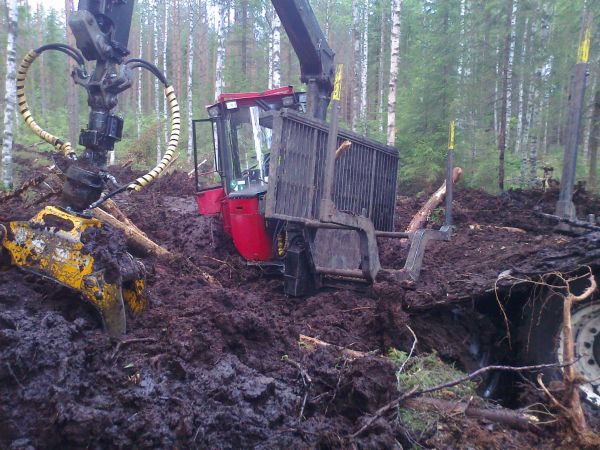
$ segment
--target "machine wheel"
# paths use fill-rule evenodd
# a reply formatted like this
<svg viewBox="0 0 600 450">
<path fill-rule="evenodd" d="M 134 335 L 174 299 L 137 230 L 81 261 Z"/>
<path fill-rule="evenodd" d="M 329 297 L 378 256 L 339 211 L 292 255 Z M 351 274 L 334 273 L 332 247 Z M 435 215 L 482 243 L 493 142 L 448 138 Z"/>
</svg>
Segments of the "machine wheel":
<svg viewBox="0 0 600 450">
<path fill-rule="evenodd" d="M 548 290 L 534 300 L 530 300 L 524 310 L 524 321 L 518 332 L 520 353 L 519 362 L 524 365 L 533 365 L 557 363 L 562 363 L 563 339 L 562 332 L 563 316 L 563 297 Z M 582 399 L 589 403 L 594 409 L 600 408 L 600 301 L 595 297 L 578 304 L 574 305 L 572 313 L 572 325 L 575 347 L 575 356 L 577 360 L 574 368 L 589 382 L 581 386 Z M 562 379 L 562 370 L 558 368 L 553 368 L 542 371 L 546 386 L 550 381 Z M 588 285 L 586 280 L 581 285 L 572 287 L 575 292 L 579 289 L 583 290 Z M 533 373 L 531 377 L 536 378 L 537 373 Z"/>
</svg>

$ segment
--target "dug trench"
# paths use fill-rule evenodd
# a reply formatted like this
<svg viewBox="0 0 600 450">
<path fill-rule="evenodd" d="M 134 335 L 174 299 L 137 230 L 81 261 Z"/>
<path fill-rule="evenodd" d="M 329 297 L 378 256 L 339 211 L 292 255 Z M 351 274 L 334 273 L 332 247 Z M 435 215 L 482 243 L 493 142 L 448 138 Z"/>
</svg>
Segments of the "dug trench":
<svg viewBox="0 0 600 450">
<path fill-rule="evenodd" d="M 378 419 L 364 433 L 349 439 L 377 409 L 398 396 L 397 369 L 385 356 L 393 348 L 408 352 L 417 336 L 416 354 L 436 352 L 442 359 L 468 372 L 482 364 L 483 349 L 497 345 L 502 324 L 486 312 L 496 300 L 495 287 L 502 297 L 513 286 L 496 282 L 500 273 L 510 268 L 516 274 L 533 274 L 563 266 L 593 263 L 598 251 L 594 239 L 574 238 L 554 233 L 552 224 L 535 217 L 534 206 L 551 213 L 556 200 L 557 192 L 513 191 L 499 197 L 460 188 L 455 197 L 456 228 L 451 243 L 433 243 L 426 254 L 421 280 L 413 286 L 400 287 L 391 282 L 382 282 L 367 290 L 324 290 L 303 299 L 284 296 L 280 279 L 248 266 L 238 257 L 218 218 L 199 217 L 195 209 L 192 186 L 184 173 L 167 174 L 145 192 L 117 199 L 121 209 L 147 236 L 179 256 L 173 260 L 142 257 L 146 267 L 150 306 L 141 316 L 128 319 L 128 334 L 120 345 L 111 341 L 101 328 L 97 313 L 66 288 L 10 267 L 0 272 L 0 448 L 59 448 L 397 448 L 414 446 L 415 436 L 394 413 Z M 556 427 L 522 431 L 460 415 L 440 416 L 416 437 L 421 446 L 440 448 L 554 448 L 566 438 L 564 430 Z M 30 216 L 40 207 L 26 195 L 0 203 L 1 221 Z M 381 241 L 382 261 L 386 267 L 401 267 L 406 251 L 395 241 Z M 403 229 L 424 199 L 399 197 L 397 207 L 397 229 Z M 600 203 L 580 190 L 575 198 L 582 214 L 596 210 Z M 209 286 L 199 280 L 193 267 L 198 267 L 216 277 L 224 288 Z M 336 346 L 311 346 L 300 342 L 300 334 L 313 337 Z M 361 358 L 347 359 L 338 347 L 368 353 Z M 116 173 L 119 179 L 135 178 L 128 169 Z M 515 406 L 515 389 L 508 395 Z"/>
</svg>

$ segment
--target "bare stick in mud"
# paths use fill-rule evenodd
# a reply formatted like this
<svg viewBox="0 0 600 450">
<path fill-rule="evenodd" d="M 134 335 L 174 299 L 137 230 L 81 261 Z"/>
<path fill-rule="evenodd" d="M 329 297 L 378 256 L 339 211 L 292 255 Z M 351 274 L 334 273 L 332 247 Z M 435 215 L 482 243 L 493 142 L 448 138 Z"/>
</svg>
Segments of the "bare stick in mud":
<svg viewBox="0 0 600 450">
<path fill-rule="evenodd" d="M 110 359 L 114 360 L 116 356 L 123 346 L 135 343 L 148 342 L 157 342 L 157 338 L 148 337 L 146 338 L 132 338 L 124 340 L 118 341 L 115 348 L 114 352 L 112 354 Z"/>
<path fill-rule="evenodd" d="M 368 353 L 354 350 L 339 346 L 322 341 L 322 340 L 304 335 L 301 334 L 299 337 L 299 342 L 303 344 L 308 346 L 329 347 L 334 348 L 338 350 L 343 354 L 349 358 L 354 359 L 370 356 L 370 354 Z"/>
<path fill-rule="evenodd" d="M 310 387 L 312 384 L 312 379 L 306 370 L 301 364 L 294 360 L 290 358 L 287 355 L 282 358 L 283 361 L 288 363 L 292 365 L 297 368 L 299 372 L 305 388 L 305 393 L 301 407 L 299 415 L 299 420 L 302 420 L 307 400 Z"/>
<path fill-rule="evenodd" d="M 421 209 L 414 216 L 406 230 L 406 232 L 414 232 L 422 228 L 425 224 L 432 211 L 442 203 L 446 194 L 446 184 L 445 180 L 441 187 L 432 195 Z M 462 174 L 462 169 L 459 167 L 455 167 L 453 171 L 453 184 L 456 184 L 459 180 Z"/>
</svg>

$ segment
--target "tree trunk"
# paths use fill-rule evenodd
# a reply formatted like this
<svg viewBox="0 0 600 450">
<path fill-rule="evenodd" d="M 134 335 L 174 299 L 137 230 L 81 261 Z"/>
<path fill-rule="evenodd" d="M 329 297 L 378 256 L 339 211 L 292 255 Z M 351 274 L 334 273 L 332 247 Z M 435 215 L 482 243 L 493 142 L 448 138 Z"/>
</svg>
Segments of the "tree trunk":
<svg viewBox="0 0 600 450">
<path fill-rule="evenodd" d="M 160 121 L 161 117 L 159 81 L 155 76 L 154 81 L 155 111 L 156 117 L 156 163 L 158 164 L 162 158 L 161 133 L 161 126 Z M 153 5 L 154 37 L 153 62 L 155 66 L 159 67 L 159 59 L 158 36 L 159 32 L 158 19 L 158 9 L 159 3 L 155 0 Z"/>
<path fill-rule="evenodd" d="M 217 29 L 217 49 L 215 69 L 215 100 L 223 93 L 224 79 L 223 80 L 224 72 L 223 74 L 225 55 L 225 16 L 228 12 L 228 9 L 225 4 L 224 0 L 219 1 L 219 9 Z"/>
<path fill-rule="evenodd" d="M 5 102 L 4 115 L 4 127 L 2 153 L 2 181 L 4 189 L 9 189 L 13 187 L 12 166 L 13 133 L 16 99 L 16 42 L 18 27 L 18 7 L 17 0 L 7 0 L 8 14 L 8 22 L 6 54 Z"/>
<path fill-rule="evenodd" d="M 518 0 L 513 0 L 512 8 L 510 10 L 510 33 L 509 56 L 507 68 L 507 82 L 505 94 L 506 96 L 506 106 L 507 104 L 506 113 L 506 146 L 510 148 L 509 144 L 511 133 L 510 120 L 512 116 L 512 87 L 515 46 L 515 34 L 516 20 Z"/>
<path fill-rule="evenodd" d="M 38 39 L 37 42 L 38 46 L 44 45 L 44 39 L 43 35 L 44 27 L 44 13 L 43 9 L 40 4 L 38 4 L 37 11 L 37 35 Z M 44 54 L 42 54 L 39 59 L 40 75 L 40 86 L 48 86 L 46 71 L 46 65 L 45 61 Z M 48 98 L 46 89 L 40 89 L 41 95 L 41 110 L 40 112 L 42 117 L 46 116 L 48 108 Z"/>
<path fill-rule="evenodd" d="M 172 79 L 168 76 L 169 74 L 167 67 L 168 37 L 169 12 L 167 4 L 168 2 L 164 0 L 164 8 L 163 12 L 164 14 L 163 29 L 162 64 L 162 70 L 165 75 L 168 79 Z M 163 119 L 168 117 L 168 109 L 167 100 L 166 96 L 161 94 L 163 101 L 163 114 L 159 122 L 162 125 L 158 126 L 163 130 L 164 136 L 164 142 L 167 143 L 169 138 L 169 132 L 166 126 L 163 126 Z"/>
<path fill-rule="evenodd" d="M 67 96 L 69 133 L 68 137 L 74 148 L 75 148 L 77 142 L 80 129 L 79 122 L 79 101 L 77 87 L 72 80 L 67 80 Z M 73 0 L 65 0 L 66 33 L 68 45 L 75 47 L 76 44 L 74 36 L 68 24 L 68 20 L 74 9 L 74 4 Z M 71 58 L 67 58 L 68 63 L 69 76 L 75 68 L 75 61 Z M 42 89 L 47 88 L 44 85 Z"/>
<path fill-rule="evenodd" d="M 173 25 L 172 29 L 173 37 L 172 36 L 173 60 L 172 65 L 175 72 L 175 80 L 174 84 L 177 95 L 182 95 L 182 88 L 183 68 L 181 43 L 180 22 L 180 9 L 178 0 L 173 0 Z"/>
<path fill-rule="evenodd" d="M 360 28 L 361 26 L 359 0 L 352 0 L 352 28 L 353 68 L 352 85 L 353 89 L 352 96 L 352 104 L 351 125 L 352 131 L 357 131 L 357 127 L 360 115 L 361 102 L 361 87 L 360 83 L 361 69 L 361 45 L 360 41 L 361 35 Z"/>
<path fill-rule="evenodd" d="M 384 72 L 385 50 L 386 38 L 385 28 L 386 20 L 385 22 L 384 5 L 387 3 L 383 0 L 380 0 L 380 42 L 379 51 L 378 74 L 378 95 L 377 120 L 379 124 L 379 130 L 382 134 L 384 130 Z"/>
<path fill-rule="evenodd" d="M 281 83 L 281 66 L 280 62 L 281 44 L 281 22 L 276 12 L 274 12 L 272 23 L 273 30 L 272 39 L 272 87 L 275 88 L 280 87 Z"/>
<path fill-rule="evenodd" d="M 498 183 L 500 191 L 504 191 L 505 167 L 505 155 L 507 131 L 506 132 L 507 124 L 508 90 L 510 55 L 512 28 L 513 4 L 514 0 L 507 0 L 507 13 L 506 34 L 503 52 L 502 83 L 502 89 L 501 93 L 502 97 L 498 139 L 499 162 Z"/>
<path fill-rule="evenodd" d="M 369 8 L 370 10 L 369 0 L 365 0 L 365 5 L 363 6 L 362 17 L 362 44 L 361 67 L 361 87 L 360 112 L 359 116 L 365 135 L 367 131 L 367 113 L 368 79 L 368 55 L 369 33 L 368 25 L 369 19 Z"/>
<path fill-rule="evenodd" d="M 400 41 L 402 0 L 392 0 L 392 18 L 391 41 L 390 74 L 388 97 L 387 137 L 387 144 L 393 146 L 395 142 L 396 131 L 395 124 L 396 98 L 396 91 L 400 58 Z"/>
<path fill-rule="evenodd" d="M 137 80 L 137 139 L 139 140 L 141 137 L 142 109 L 142 79 L 143 71 L 138 69 Z M 139 57 L 143 59 L 143 42 L 144 20 L 144 13 L 143 9 L 140 10 L 139 35 Z"/>
<path fill-rule="evenodd" d="M 597 89 L 594 95 L 594 103 L 590 136 L 589 143 L 589 173 L 588 182 L 590 189 L 595 190 L 597 185 L 597 160 L 598 146 L 600 139 L 600 89 Z"/>
<path fill-rule="evenodd" d="M 187 113 L 188 133 L 187 158 L 188 162 L 191 162 L 193 158 L 193 143 L 192 139 L 193 125 L 193 90 L 194 46 L 193 38 L 195 26 L 195 15 L 191 0 L 188 5 L 189 11 L 188 10 L 189 24 L 188 44 L 187 65 Z"/>
</svg>

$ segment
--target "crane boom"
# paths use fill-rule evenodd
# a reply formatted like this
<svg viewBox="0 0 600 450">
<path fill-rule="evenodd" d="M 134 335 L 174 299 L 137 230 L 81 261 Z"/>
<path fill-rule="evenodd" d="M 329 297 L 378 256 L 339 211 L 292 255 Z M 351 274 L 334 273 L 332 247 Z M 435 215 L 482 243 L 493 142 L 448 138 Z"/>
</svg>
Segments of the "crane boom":
<svg viewBox="0 0 600 450">
<path fill-rule="evenodd" d="M 334 53 L 328 44 L 325 36 L 320 27 L 308 0 L 272 0 L 273 5 L 289 38 L 291 44 L 300 62 L 301 74 L 300 80 L 307 85 L 307 92 L 308 114 L 320 120 L 325 120 L 328 105 L 333 88 L 334 72 Z"/>
</svg>

